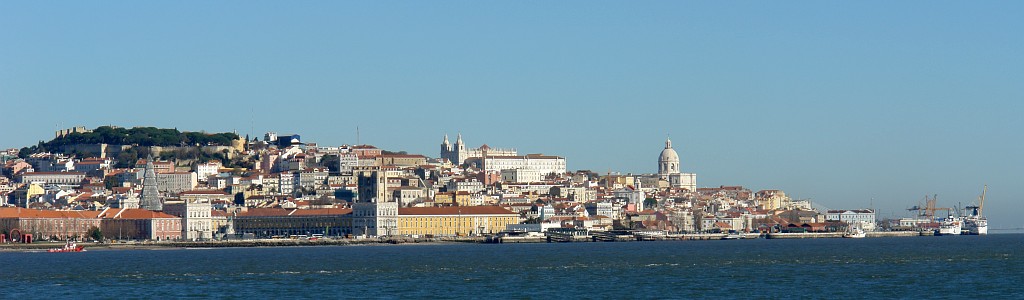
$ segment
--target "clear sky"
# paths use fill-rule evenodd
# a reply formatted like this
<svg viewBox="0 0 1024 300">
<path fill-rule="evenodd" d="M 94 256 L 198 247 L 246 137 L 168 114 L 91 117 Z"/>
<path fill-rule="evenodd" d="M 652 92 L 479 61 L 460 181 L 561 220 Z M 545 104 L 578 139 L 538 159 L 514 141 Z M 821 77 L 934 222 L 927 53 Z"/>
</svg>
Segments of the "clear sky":
<svg viewBox="0 0 1024 300">
<path fill-rule="evenodd" d="M 322 145 L 355 144 L 357 125 L 361 130 L 361 142 L 436 157 L 443 134 L 462 133 L 468 144 L 518 148 L 520 152 L 563 155 L 571 168 L 652 174 L 666 135 L 672 137 L 685 171 L 698 173 L 699 186 L 742 185 L 756 190 L 776 188 L 831 209 L 877 207 L 883 217 L 898 216 L 930 194 L 938 194 L 940 206 L 967 205 L 989 184 L 987 211 L 993 228 L 1024 227 L 1024 204 L 1019 193 L 1024 185 L 1024 75 L 1024 2 L 902 1 L 717 2 L 659 1 L 482 1 L 264 2 L 256 1 L 72 2 L 0 2 L 0 148 L 20 147 L 51 139 L 57 127 L 114 125 L 172 127 L 184 130 L 297 133 Z"/>
</svg>

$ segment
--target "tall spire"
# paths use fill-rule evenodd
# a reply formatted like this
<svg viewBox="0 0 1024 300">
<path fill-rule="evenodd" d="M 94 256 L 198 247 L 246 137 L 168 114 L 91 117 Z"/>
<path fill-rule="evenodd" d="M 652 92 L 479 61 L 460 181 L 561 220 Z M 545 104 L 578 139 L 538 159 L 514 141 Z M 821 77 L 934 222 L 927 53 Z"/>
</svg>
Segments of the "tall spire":
<svg viewBox="0 0 1024 300">
<path fill-rule="evenodd" d="M 443 145 L 448 145 L 449 143 L 449 139 L 447 134 L 444 135 Z"/>
<path fill-rule="evenodd" d="M 158 180 L 153 165 L 153 157 L 151 152 L 146 161 L 146 166 L 144 170 L 143 187 L 140 203 L 140 208 L 155 211 L 162 211 L 162 206 L 163 204 L 158 191 Z"/>
<path fill-rule="evenodd" d="M 461 134 L 461 133 L 462 132 L 458 133 L 456 144 L 461 144 L 459 145 L 463 144 L 463 140 Z"/>
</svg>

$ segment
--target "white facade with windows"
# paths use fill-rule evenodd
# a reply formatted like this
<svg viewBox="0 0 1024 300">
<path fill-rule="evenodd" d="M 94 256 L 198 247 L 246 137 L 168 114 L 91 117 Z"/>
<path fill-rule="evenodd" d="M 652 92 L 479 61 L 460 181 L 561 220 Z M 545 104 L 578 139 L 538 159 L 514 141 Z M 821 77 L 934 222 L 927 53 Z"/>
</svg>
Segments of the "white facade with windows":
<svg viewBox="0 0 1024 300">
<path fill-rule="evenodd" d="M 80 172 L 34 172 L 30 173 L 24 173 L 21 177 L 21 183 L 33 183 L 40 182 L 50 184 L 70 184 L 75 185 L 80 184 L 85 177 L 85 174 Z"/>
<path fill-rule="evenodd" d="M 870 231 L 875 229 L 876 217 L 875 212 L 870 209 L 862 209 L 860 210 L 828 210 L 825 215 L 827 221 L 833 221 L 842 222 L 860 227 L 862 230 Z"/>
<path fill-rule="evenodd" d="M 212 221 L 212 207 L 210 201 L 203 199 L 198 200 L 178 201 L 168 201 L 163 204 L 163 212 L 172 215 L 177 216 L 182 218 L 182 237 L 189 240 L 211 239 L 213 234 Z"/>
<path fill-rule="evenodd" d="M 160 192 L 175 193 L 180 193 L 194 189 L 198 184 L 197 174 L 193 172 L 172 172 L 168 173 L 162 173 L 156 174 L 158 184 L 158 189 Z"/>
<path fill-rule="evenodd" d="M 200 164 L 196 166 L 197 177 L 205 181 L 209 176 L 218 174 L 221 167 L 222 166 L 220 162 L 207 162 L 209 163 Z"/>
<path fill-rule="evenodd" d="M 501 181 L 504 182 L 521 183 L 538 182 L 543 179 L 543 175 L 539 172 L 533 170 L 523 169 L 505 169 L 501 171 Z"/>
<path fill-rule="evenodd" d="M 523 156 L 488 156 L 481 159 L 483 163 L 483 169 L 490 172 L 500 172 L 503 170 L 508 170 L 521 169 L 529 172 L 533 172 L 544 176 L 551 173 L 562 174 L 566 172 L 566 163 L 565 158 L 538 154 L 530 154 Z"/>
</svg>

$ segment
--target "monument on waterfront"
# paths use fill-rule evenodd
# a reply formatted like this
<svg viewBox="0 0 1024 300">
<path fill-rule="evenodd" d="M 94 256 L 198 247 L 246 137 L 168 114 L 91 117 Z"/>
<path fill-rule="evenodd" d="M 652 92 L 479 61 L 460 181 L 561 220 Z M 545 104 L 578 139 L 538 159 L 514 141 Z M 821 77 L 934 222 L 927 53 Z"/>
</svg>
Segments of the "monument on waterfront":
<svg viewBox="0 0 1024 300">
<path fill-rule="evenodd" d="M 151 153 L 147 158 L 144 171 L 143 186 L 140 202 L 140 208 L 153 211 L 163 211 L 163 202 L 158 189 L 158 180 L 153 165 L 153 158 Z"/>
</svg>

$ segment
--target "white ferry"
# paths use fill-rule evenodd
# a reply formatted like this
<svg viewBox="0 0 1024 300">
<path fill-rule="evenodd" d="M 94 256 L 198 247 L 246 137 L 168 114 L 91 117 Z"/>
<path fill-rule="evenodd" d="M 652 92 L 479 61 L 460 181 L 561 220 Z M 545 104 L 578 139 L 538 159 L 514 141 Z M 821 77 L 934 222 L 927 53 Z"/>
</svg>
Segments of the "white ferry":
<svg viewBox="0 0 1024 300">
<path fill-rule="evenodd" d="M 983 205 L 985 200 L 985 196 L 987 192 L 987 184 L 983 190 L 982 194 L 979 198 L 976 206 L 970 206 L 966 207 L 967 211 L 967 217 L 964 221 L 963 229 L 967 234 L 974 235 L 987 235 L 988 228 L 987 219 L 982 216 Z"/>
<path fill-rule="evenodd" d="M 987 219 L 983 217 L 973 216 L 967 218 L 964 222 L 963 230 L 965 230 L 967 234 L 974 235 L 987 235 L 988 230 Z"/>
<path fill-rule="evenodd" d="M 961 235 L 962 226 L 963 222 L 961 218 L 950 215 L 943 220 L 938 230 L 937 235 Z"/>
</svg>

